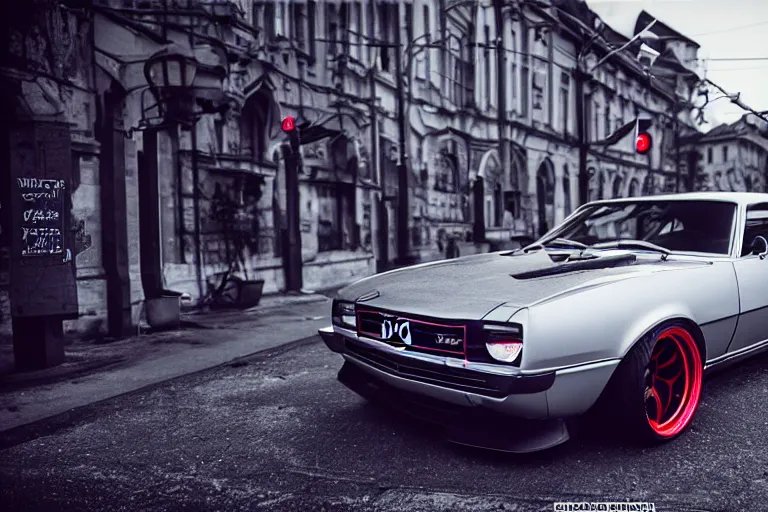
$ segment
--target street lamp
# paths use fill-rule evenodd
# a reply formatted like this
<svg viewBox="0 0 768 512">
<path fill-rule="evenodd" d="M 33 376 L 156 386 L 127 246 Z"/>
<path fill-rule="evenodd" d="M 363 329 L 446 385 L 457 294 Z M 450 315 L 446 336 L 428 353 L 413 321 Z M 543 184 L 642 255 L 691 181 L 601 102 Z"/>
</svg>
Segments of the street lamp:
<svg viewBox="0 0 768 512">
<path fill-rule="evenodd" d="M 191 50 L 176 44 L 170 44 L 150 56 L 145 63 L 144 74 L 148 84 L 158 102 L 157 106 L 160 115 L 167 123 L 174 123 L 189 124 L 192 120 L 195 102 L 193 87 L 199 64 Z"/>
</svg>

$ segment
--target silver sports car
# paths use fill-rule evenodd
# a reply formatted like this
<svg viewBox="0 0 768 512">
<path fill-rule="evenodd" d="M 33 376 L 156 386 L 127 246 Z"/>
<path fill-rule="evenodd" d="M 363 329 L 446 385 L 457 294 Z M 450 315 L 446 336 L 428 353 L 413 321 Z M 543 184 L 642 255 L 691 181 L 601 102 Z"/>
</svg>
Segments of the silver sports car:
<svg viewBox="0 0 768 512">
<path fill-rule="evenodd" d="M 757 353 L 768 345 L 768 193 L 692 193 L 686 194 L 600 201 L 584 205 L 534 244 L 514 251 L 483 254 L 417 265 L 372 276 L 342 289 L 333 304 L 332 326 L 319 331 L 327 346 L 345 358 L 338 380 L 371 401 L 379 399 L 442 425 L 450 441 L 512 452 L 536 451 L 557 445 L 569 439 L 567 420 L 600 408 L 617 429 L 644 440 L 663 441 L 677 437 L 690 425 L 701 399 L 703 373 Z"/>
</svg>

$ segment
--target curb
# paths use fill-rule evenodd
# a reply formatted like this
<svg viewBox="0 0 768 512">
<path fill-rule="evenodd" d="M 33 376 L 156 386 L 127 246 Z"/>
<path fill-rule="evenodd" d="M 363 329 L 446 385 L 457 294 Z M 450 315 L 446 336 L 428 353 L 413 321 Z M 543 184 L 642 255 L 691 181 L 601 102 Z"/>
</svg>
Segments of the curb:
<svg viewBox="0 0 768 512">
<path fill-rule="evenodd" d="M 191 324 L 198 324 L 193 318 L 201 316 L 205 316 L 214 310 L 217 313 L 230 314 L 234 315 L 239 313 L 241 314 L 268 313 L 288 306 L 301 305 L 330 301 L 333 300 L 326 296 L 311 296 L 305 299 L 292 301 L 286 301 L 286 303 L 267 306 L 258 305 L 250 308 L 241 310 L 235 309 L 205 310 L 206 311 L 194 310 L 186 312 L 182 312 L 182 321 Z"/>
<path fill-rule="evenodd" d="M 0 379 L 0 385 L 2 385 L 2 393 L 23 390 L 29 388 L 59 383 L 65 381 L 89 375 L 100 370 L 105 370 L 123 363 L 127 361 L 127 357 L 123 355 L 118 356 L 110 356 L 95 360 L 83 363 L 82 365 L 61 371 L 51 375 L 28 377 L 15 377 L 22 374 L 8 374 L 13 376 L 6 376 Z"/>
<path fill-rule="evenodd" d="M 247 359 L 272 357 L 318 341 L 317 334 L 289 342 L 270 348 L 257 351 L 247 355 L 238 357 L 231 360 L 188 373 L 165 379 L 124 392 L 59 413 L 8 429 L 0 431 L 0 451 L 45 436 L 50 435 L 77 422 L 97 418 L 97 413 L 91 409 L 95 406 L 100 405 L 115 399 L 129 396 L 150 391 L 172 382 L 208 371 L 222 368 L 228 366 L 244 366 L 248 364 Z"/>
</svg>

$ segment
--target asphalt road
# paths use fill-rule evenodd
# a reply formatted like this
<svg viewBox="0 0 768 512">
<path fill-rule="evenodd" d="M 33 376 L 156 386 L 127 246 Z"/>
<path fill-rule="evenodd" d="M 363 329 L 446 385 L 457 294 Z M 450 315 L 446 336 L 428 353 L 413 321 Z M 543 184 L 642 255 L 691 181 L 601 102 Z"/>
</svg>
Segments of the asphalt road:
<svg viewBox="0 0 768 512">
<path fill-rule="evenodd" d="M 757 358 L 740 368 L 718 375 L 706 383 L 704 400 L 692 430 L 676 441 L 651 449 L 640 449 L 585 433 L 559 448 L 532 456 L 500 455 L 454 446 L 432 436 L 432 429 L 371 406 L 335 381 L 341 358 L 327 351 L 318 338 L 232 365 L 185 377 L 49 420 L 17 437 L 0 439 L 0 509 L 14 510 L 258 510 L 467 511 L 490 510 L 527 511 L 552 510 L 553 501 L 598 501 L 629 500 L 653 502 L 659 511 L 739 511 L 768 510 L 768 357 Z"/>
</svg>

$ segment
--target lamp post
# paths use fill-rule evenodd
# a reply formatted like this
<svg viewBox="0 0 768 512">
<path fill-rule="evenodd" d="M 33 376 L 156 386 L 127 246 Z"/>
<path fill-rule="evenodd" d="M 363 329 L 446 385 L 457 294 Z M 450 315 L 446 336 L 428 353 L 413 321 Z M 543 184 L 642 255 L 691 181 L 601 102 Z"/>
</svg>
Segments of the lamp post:
<svg viewBox="0 0 768 512">
<path fill-rule="evenodd" d="M 157 100 L 158 117 L 162 119 L 162 124 L 148 128 L 146 136 L 156 138 L 158 129 L 162 127 L 170 128 L 180 126 L 190 130 L 192 181 L 193 179 L 193 203 L 196 275 L 199 297 L 204 297 L 202 273 L 202 258 L 200 228 L 199 174 L 196 124 L 201 115 L 207 113 L 223 112 L 228 106 L 225 102 L 222 108 L 210 107 L 196 110 L 195 106 L 200 103 L 195 82 L 201 71 L 211 67 L 203 64 L 198 61 L 191 49 L 172 43 L 148 57 L 144 67 L 144 74 L 150 89 Z M 182 176 L 179 172 L 177 188 L 178 214 L 178 224 L 183 230 L 184 222 L 182 186 L 181 181 Z M 220 80 L 226 76 L 226 70 L 222 68 L 213 68 L 214 73 Z"/>
</svg>

